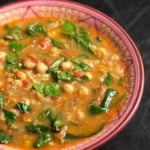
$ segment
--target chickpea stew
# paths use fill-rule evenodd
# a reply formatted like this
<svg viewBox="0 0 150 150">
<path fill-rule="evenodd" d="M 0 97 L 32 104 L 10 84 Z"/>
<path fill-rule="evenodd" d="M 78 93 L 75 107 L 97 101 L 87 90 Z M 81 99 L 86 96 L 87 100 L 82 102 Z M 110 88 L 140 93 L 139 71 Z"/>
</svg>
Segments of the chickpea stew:
<svg viewBox="0 0 150 150">
<path fill-rule="evenodd" d="M 0 100 L 0 144 L 6 144 L 19 149 L 60 149 L 74 145 L 89 137 L 101 132 L 105 126 L 115 115 L 126 95 L 126 71 L 120 53 L 108 39 L 96 30 L 85 25 L 61 18 L 46 18 L 40 19 L 36 18 L 32 18 L 10 23 L 0 27 Z"/>
</svg>

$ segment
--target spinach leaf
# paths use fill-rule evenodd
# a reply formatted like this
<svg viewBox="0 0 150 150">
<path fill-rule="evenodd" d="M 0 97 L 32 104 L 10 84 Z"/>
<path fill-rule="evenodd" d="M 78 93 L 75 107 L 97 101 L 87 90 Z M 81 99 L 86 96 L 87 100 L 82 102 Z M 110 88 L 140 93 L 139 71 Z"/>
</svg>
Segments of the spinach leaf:
<svg viewBox="0 0 150 150">
<path fill-rule="evenodd" d="M 113 76 L 109 73 L 107 73 L 107 75 L 103 82 L 104 83 L 107 85 L 111 85 L 111 84 L 113 80 Z"/>
<path fill-rule="evenodd" d="M 10 138 L 7 137 L 5 133 L 1 130 L 0 131 L 0 144 L 7 144 L 11 142 Z"/>
<path fill-rule="evenodd" d="M 61 130 L 63 126 L 61 124 L 61 120 L 60 122 L 61 117 L 58 115 L 53 121 L 52 126 L 52 130 L 58 132 L 56 131 L 60 131 Z"/>
<path fill-rule="evenodd" d="M 62 80 L 71 82 L 71 80 L 72 82 L 74 78 L 71 72 L 61 72 L 57 73 L 57 76 L 58 80 Z"/>
<path fill-rule="evenodd" d="M 118 82 L 118 85 L 121 86 L 122 86 L 124 82 L 124 78 L 122 77 L 121 77 Z"/>
<path fill-rule="evenodd" d="M 90 67 L 87 65 L 74 59 L 75 58 L 72 58 L 64 54 L 61 55 L 64 57 L 66 57 L 64 58 L 72 62 L 74 67 L 77 71 L 85 71 L 89 70 Z"/>
<path fill-rule="evenodd" d="M 65 47 L 65 45 L 61 42 L 55 39 L 51 38 L 52 44 L 57 47 L 61 49 L 64 49 Z"/>
<path fill-rule="evenodd" d="M 10 30 L 11 28 L 7 23 L 4 27 L 5 30 Z"/>
<path fill-rule="evenodd" d="M 54 83 L 41 84 L 37 84 L 33 85 L 34 90 L 35 89 L 43 95 L 46 96 L 60 96 L 60 87 L 58 83 L 52 82 Z"/>
<path fill-rule="evenodd" d="M 5 98 L 2 92 L 0 92 L 0 109 L 2 109 L 4 105 Z"/>
<path fill-rule="evenodd" d="M 26 104 L 19 102 L 16 106 L 17 109 L 23 114 L 29 112 L 33 111 L 32 110 L 32 107 Z"/>
<path fill-rule="evenodd" d="M 60 96 L 60 87 L 58 83 L 52 82 L 54 83 L 45 84 L 44 91 L 44 95 L 47 96 Z"/>
<path fill-rule="evenodd" d="M 64 59 L 64 57 L 61 57 L 55 61 L 48 70 L 47 73 L 49 73 L 57 71 L 59 68 L 60 64 Z"/>
<path fill-rule="evenodd" d="M 8 46 L 8 48 L 10 51 L 17 52 L 21 51 L 22 49 L 26 47 L 26 46 L 16 42 L 11 42 Z"/>
<path fill-rule="evenodd" d="M 35 145 L 33 146 L 38 148 L 43 146 L 49 142 L 50 142 L 52 138 L 51 137 L 49 134 L 44 134 L 40 135 L 34 144 Z"/>
<path fill-rule="evenodd" d="M 16 27 L 12 29 L 4 38 L 6 40 L 12 40 L 10 41 L 20 40 L 24 38 L 24 37 L 21 32 L 22 31 L 20 27 Z M 7 30 L 11 29 L 9 28 L 11 27 L 7 26 L 8 29 Z"/>
<path fill-rule="evenodd" d="M 90 108 L 90 110 L 89 110 L 91 114 L 100 114 L 107 111 L 109 109 L 105 108 L 99 106 L 91 105 Z"/>
<path fill-rule="evenodd" d="M 76 30 L 76 25 L 71 22 L 67 20 L 66 20 L 62 26 L 62 31 L 65 32 L 69 33 L 77 31 Z"/>
<path fill-rule="evenodd" d="M 5 109 L 4 110 L 3 108 L 4 116 L 5 114 L 6 124 L 10 126 L 11 125 L 12 125 L 17 118 L 17 115 Z"/>
<path fill-rule="evenodd" d="M 102 41 L 102 38 L 99 36 L 98 37 L 97 35 L 96 40 L 100 42 Z"/>
<path fill-rule="evenodd" d="M 62 30 L 64 34 L 72 38 L 78 42 L 76 43 L 78 43 L 87 51 L 93 54 L 97 57 L 97 55 L 95 51 L 90 48 L 89 44 L 91 44 L 92 43 L 89 37 L 88 33 L 85 28 L 81 27 L 80 27 L 69 21 L 65 21 L 63 25 L 62 26 Z"/>
<path fill-rule="evenodd" d="M 50 114 L 51 116 L 51 112 L 52 113 L 50 109 L 47 109 L 45 110 L 38 115 L 38 119 L 41 121 L 49 117 Z"/>
<path fill-rule="evenodd" d="M 27 127 L 27 129 L 29 132 L 36 133 L 40 134 L 44 132 L 46 132 L 50 129 L 48 127 L 43 125 L 30 123 Z"/>
<path fill-rule="evenodd" d="M 105 123 L 102 123 L 97 131 L 94 132 L 90 134 L 86 135 L 75 135 L 68 133 L 66 134 L 65 139 L 72 139 L 81 138 L 90 137 L 99 133 L 100 132 L 104 129 Z"/>
<path fill-rule="evenodd" d="M 105 96 L 103 101 L 101 107 L 108 108 L 109 108 L 109 106 L 114 97 L 118 94 L 118 91 L 114 90 L 116 89 L 108 88 L 105 93 Z"/>
<path fill-rule="evenodd" d="M 33 22 L 35 23 L 32 23 L 28 26 L 27 31 L 28 34 L 32 36 L 38 36 L 38 33 L 41 33 L 46 36 L 47 35 L 47 31 L 45 27 L 38 22 Z"/>
<path fill-rule="evenodd" d="M 6 63 L 6 68 L 7 70 L 11 70 L 15 69 L 22 70 L 23 69 L 21 61 L 19 58 L 19 55 L 16 53 L 12 53 L 14 54 L 8 54 L 6 57 L 7 65 Z"/>
<path fill-rule="evenodd" d="M 82 54 L 80 55 L 75 59 L 78 60 L 89 59 L 90 57 L 86 54 Z"/>
<path fill-rule="evenodd" d="M 17 26 L 13 29 L 12 29 L 11 33 L 13 34 L 20 33 L 21 32 L 21 28 Z"/>
</svg>

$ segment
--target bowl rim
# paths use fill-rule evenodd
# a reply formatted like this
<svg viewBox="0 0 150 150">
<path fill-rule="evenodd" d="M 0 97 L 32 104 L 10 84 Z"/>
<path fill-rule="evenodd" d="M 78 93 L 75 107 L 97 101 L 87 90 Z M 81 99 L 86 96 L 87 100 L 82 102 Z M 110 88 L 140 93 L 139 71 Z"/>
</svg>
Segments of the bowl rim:
<svg viewBox="0 0 150 150">
<path fill-rule="evenodd" d="M 129 43 L 133 50 L 135 55 L 132 58 L 134 57 L 133 61 L 134 67 L 136 66 L 135 70 L 136 74 L 139 77 L 137 82 L 139 86 L 138 91 L 136 91 L 136 95 L 137 94 L 134 98 L 134 104 L 132 104 L 132 109 L 131 111 L 128 107 L 126 111 L 124 114 L 123 114 L 116 127 L 112 127 L 113 130 L 103 139 L 99 142 L 98 140 L 90 144 L 90 143 L 85 146 L 81 147 L 81 149 L 88 149 L 90 150 L 95 148 L 99 146 L 101 146 L 107 142 L 120 132 L 129 122 L 133 117 L 135 113 L 137 110 L 142 98 L 144 87 L 145 76 L 144 75 L 144 68 L 141 56 L 138 50 L 138 49 L 133 41 L 126 31 L 115 21 L 111 18 L 99 10 L 96 10 L 96 9 L 86 5 L 77 2 L 65 0 L 41 0 L 43 1 L 37 0 L 23 0 L 21 1 L 14 2 L 0 6 L 0 13 L 8 11 L 8 10 L 20 7 L 21 5 L 24 6 L 28 5 L 32 6 L 42 4 L 46 5 L 45 4 L 49 5 L 51 3 L 60 3 L 65 4 L 74 5 L 77 7 L 85 8 L 85 9 L 103 17 L 106 20 L 116 27 L 123 36 L 124 34 L 124 36 Z M 129 98 L 132 99 L 133 97 Z"/>
</svg>

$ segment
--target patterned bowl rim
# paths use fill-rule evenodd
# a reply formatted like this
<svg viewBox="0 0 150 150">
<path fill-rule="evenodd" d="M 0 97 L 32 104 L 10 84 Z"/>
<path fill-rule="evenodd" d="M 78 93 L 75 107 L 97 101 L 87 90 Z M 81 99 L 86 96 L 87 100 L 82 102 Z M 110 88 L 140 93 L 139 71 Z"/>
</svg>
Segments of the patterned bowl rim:
<svg viewBox="0 0 150 150">
<path fill-rule="evenodd" d="M 49 6 L 50 6 L 50 3 L 59 3 L 59 6 L 63 6 L 67 8 L 69 8 L 75 6 L 81 8 L 81 10 L 85 12 L 85 14 L 88 10 L 88 13 L 95 14 L 95 16 L 98 20 L 98 16 L 99 16 L 103 17 L 103 21 L 109 23 L 116 29 L 114 31 L 118 33 L 125 43 L 129 45 L 131 49 L 129 49 L 130 54 L 132 57 L 133 62 L 135 70 L 136 77 L 135 80 L 135 87 L 133 93 L 133 94 L 130 100 L 131 102 L 129 106 L 126 110 L 124 114 L 122 115 L 120 120 L 111 128 L 109 134 L 107 134 L 100 142 L 99 139 L 95 139 L 94 141 L 87 143 L 86 144 L 86 145 L 81 146 L 80 149 L 88 149 L 90 150 L 99 146 L 101 146 L 107 142 L 120 132 L 129 122 L 132 118 L 137 110 L 137 109 L 139 105 L 143 94 L 144 86 L 144 68 L 140 54 L 136 46 L 133 41 L 123 28 L 115 21 L 108 16 L 103 13 L 102 12 L 91 7 L 77 2 L 64 0 L 41 0 L 43 1 L 37 0 L 22 0 L 24 1 L 19 1 L 4 5 L 5 6 L 0 6 L 0 14 L 8 11 L 15 8 L 29 6 L 38 6 L 42 4 Z"/>
</svg>

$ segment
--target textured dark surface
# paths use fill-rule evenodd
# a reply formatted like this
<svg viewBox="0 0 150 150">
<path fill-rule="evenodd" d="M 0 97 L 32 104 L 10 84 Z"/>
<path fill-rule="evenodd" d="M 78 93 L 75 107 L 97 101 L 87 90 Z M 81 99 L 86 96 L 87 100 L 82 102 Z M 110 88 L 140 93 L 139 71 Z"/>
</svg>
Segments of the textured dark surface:
<svg viewBox="0 0 150 150">
<path fill-rule="evenodd" d="M 142 101 L 138 110 L 133 118 L 130 122 L 117 136 L 100 148 L 97 149 L 100 150 L 150 150 L 150 79 L 149 81 L 150 75 L 150 0 L 74 0 L 74 1 L 89 5 L 105 13 L 109 16 L 111 17 L 119 23 L 128 33 L 134 41 L 136 44 L 141 54 L 143 61 L 145 69 L 145 87 L 143 96 Z M 12 0 L 0 0 L 0 5 L 10 2 L 14 1 Z"/>
</svg>

